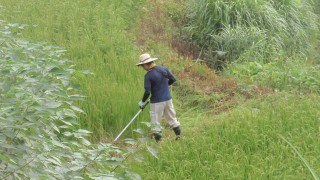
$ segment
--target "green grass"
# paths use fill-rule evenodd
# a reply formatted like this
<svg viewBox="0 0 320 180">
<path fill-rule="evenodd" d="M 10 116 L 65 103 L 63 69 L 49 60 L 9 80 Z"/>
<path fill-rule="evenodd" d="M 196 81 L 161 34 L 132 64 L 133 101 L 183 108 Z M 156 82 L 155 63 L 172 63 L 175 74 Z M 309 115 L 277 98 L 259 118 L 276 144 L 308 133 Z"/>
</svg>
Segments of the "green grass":
<svg viewBox="0 0 320 180">
<path fill-rule="evenodd" d="M 27 0 L 3 0 L 0 4 L 4 7 L 0 14 L 2 19 L 11 23 L 20 23 L 30 25 L 23 31 L 22 36 L 27 39 L 35 41 L 41 41 L 60 46 L 67 50 L 67 58 L 72 59 L 78 70 L 89 70 L 94 73 L 94 76 L 76 76 L 74 82 L 79 85 L 84 95 L 87 95 L 86 101 L 79 103 L 87 115 L 80 118 L 81 127 L 94 131 L 94 136 L 99 137 L 107 132 L 117 133 L 138 110 L 137 102 L 140 100 L 143 92 L 143 70 L 139 69 L 135 65 L 141 52 L 134 46 L 134 36 L 129 33 L 135 24 L 140 11 L 140 6 L 143 0 L 105 0 L 101 1 L 89 0 Z M 143 121 L 147 119 L 147 113 L 144 113 Z"/>
<path fill-rule="evenodd" d="M 180 117 L 183 124 L 183 129 L 184 137 L 178 142 L 174 141 L 172 135 L 174 134 L 169 130 L 165 132 L 165 136 L 171 136 L 163 141 L 159 146 L 160 156 L 160 161 L 150 156 L 142 163 L 138 167 L 137 171 L 142 174 L 143 179 L 260 179 L 312 179 L 312 174 L 302 161 L 298 157 L 295 152 L 279 135 L 285 137 L 289 142 L 293 144 L 296 148 L 309 163 L 316 173 L 320 174 L 319 156 L 320 152 L 319 131 L 320 126 L 319 111 L 320 107 L 319 100 L 319 96 L 297 96 L 286 94 L 278 94 L 249 101 L 241 105 L 232 112 L 223 114 L 218 116 L 193 111 L 182 113 Z"/>
</svg>

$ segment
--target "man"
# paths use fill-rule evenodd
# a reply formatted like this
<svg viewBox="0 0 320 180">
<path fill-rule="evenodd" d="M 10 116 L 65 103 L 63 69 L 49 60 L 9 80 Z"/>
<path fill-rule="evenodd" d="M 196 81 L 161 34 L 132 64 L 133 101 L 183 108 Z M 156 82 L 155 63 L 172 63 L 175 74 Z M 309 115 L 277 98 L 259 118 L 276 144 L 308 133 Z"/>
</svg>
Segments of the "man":
<svg viewBox="0 0 320 180">
<path fill-rule="evenodd" d="M 147 72 L 144 78 L 144 85 L 145 91 L 142 99 L 139 103 L 140 108 L 144 108 L 149 97 L 151 95 L 150 101 L 151 105 L 151 109 L 150 114 L 151 121 L 158 125 L 159 125 L 163 114 L 167 120 L 169 125 L 172 127 L 174 132 L 176 136 L 176 140 L 180 138 L 181 131 L 180 128 L 180 124 L 176 117 L 176 113 L 172 101 L 172 97 L 169 88 L 169 86 L 173 84 L 176 80 L 173 74 L 165 67 L 161 66 L 157 66 L 154 62 L 158 58 L 152 58 L 149 53 L 145 53 L 140 56 L 140 62 L 135 65 L 143 67 Z M 158 132 L 153 132 L 153 136 L 158 143 L 161 139 L 162 135 L 161 136 L 161 131 L 156 131 Z"/>
</svg>

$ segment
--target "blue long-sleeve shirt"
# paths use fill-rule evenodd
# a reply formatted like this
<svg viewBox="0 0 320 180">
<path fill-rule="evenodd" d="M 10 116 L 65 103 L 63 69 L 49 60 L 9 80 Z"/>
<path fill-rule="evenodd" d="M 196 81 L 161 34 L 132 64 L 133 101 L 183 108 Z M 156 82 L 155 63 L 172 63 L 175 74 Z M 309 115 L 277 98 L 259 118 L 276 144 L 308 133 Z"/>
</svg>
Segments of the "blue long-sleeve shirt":
<svg viewBox="0 0 320 180">
<path fill-rule="evenodd" d="M 161 66 L 156 66 L 147 72 L 144 78 L 144 82 L 145 94 L 143 98 L 144 102 L 148 97 L 151 92 L 151 97 L 150 99 L 151 103 L 156 103 L 170 100 L 172 97 L 169 89 L 169 85 L 173 84 L 176 80 L 176 79 L 172 73 L 165 67 Z"/>
</svg>

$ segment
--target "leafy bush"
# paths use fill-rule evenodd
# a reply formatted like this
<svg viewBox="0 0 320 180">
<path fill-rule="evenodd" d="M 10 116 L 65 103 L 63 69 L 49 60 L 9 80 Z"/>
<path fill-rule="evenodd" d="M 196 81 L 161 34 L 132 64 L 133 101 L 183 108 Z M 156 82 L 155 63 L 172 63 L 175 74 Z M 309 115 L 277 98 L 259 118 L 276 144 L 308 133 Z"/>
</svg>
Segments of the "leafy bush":
<svg viewBox="0 0 320 180">
<path fill-rule="evenodd" d="M 12 32 L 18 29 L 22 29 L 25 26 L 17 24 L 0 24 L 0 63 L 1 63 L 0 74 L 0 179 L 94 179 L 123 177 L 139 178 L 139 176 L 129 171 L 123 164 L 124 156 L 130 152 L 109 144 L 91 144 L 86 138 L 91 135 L 89 131 L 82 129 L 78 129 L 77 120 L 78 113 L 85 113 L 73 104 L 75 100 L 80 100 L 84 97 L 78 94 L 78 91 L 70 85 L 70 81 L 76 72 L 71 64 L 69 60 L 63 58 L 65 51 L 57 47 L 48 45 L 41 43 L 33 43 L 17 38 Z M 115 166 L 121 165 L 121 171 L 113 172 Z"/>
<path fill-rule="evenodd" d="M 313 12 L 313 3 L 310 1 L 273 1 L 259 0 L 255 1 L 247 0 L 232 1 L 210 0 L 194 0 L 190 2 L 187 12 L 187 16 L 189 23 L 186 28 L 191 40 L 197 43 L 201 49 L 202 53 L 200 57 L 209 62 L 212 67 L 217 68 L 221 67 L 227 62 L 235 61 L 240 58 L 241 62 L 249 60 L 254 61 L 267 62 L 272 61 L 275 55 L 281 53 L 285 56 L 290 56 L 297 53 L 301 53 L 306 54 L 310 48 L 313 36 L 318 32 L 317 20 L 318 16 Z M 222 55 L 218 52 L 224 52 Z"/>
</svg>

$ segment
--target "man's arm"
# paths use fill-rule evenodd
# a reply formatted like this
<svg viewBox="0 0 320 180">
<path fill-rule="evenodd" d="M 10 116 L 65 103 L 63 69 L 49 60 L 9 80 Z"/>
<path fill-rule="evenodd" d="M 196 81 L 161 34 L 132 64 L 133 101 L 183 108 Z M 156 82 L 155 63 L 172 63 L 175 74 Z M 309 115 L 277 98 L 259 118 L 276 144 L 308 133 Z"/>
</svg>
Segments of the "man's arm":
<svg viewBox="0 0 320 180">
<path fill-rule="evenodd" d="M 146 76 L 145 75 L 144 82 L 145 91 L 142 99 L 138 104 L 140 108 L 140 109 L 144 109 L 145 105 L 146 107 L 147 101 L 151 93 L 151 83 L 148 77 Z"/>
<path fill-rule="evenodd" d="M 167 71 L 169 81 L 168 82 L 169 86 L 173 84 L 175 81 L 176 83 L 176 78 L 172 73 L 170 70 L 166 69 Z"/>
<path fill-rule="evenodd" d="M 145 90 L 142 100 L 142 102 L 146 102 L 149 97 L 151 93 L 149 91 Z"/>
<path fill-rule="evenodd" d="M 142 100 L 142 102 L 145 102 L 149 97 L 151 93 L 151 82 L 147 75 L 146 75 L 144 79 L 144 86 L 145 90 Z"/>
</svg>

